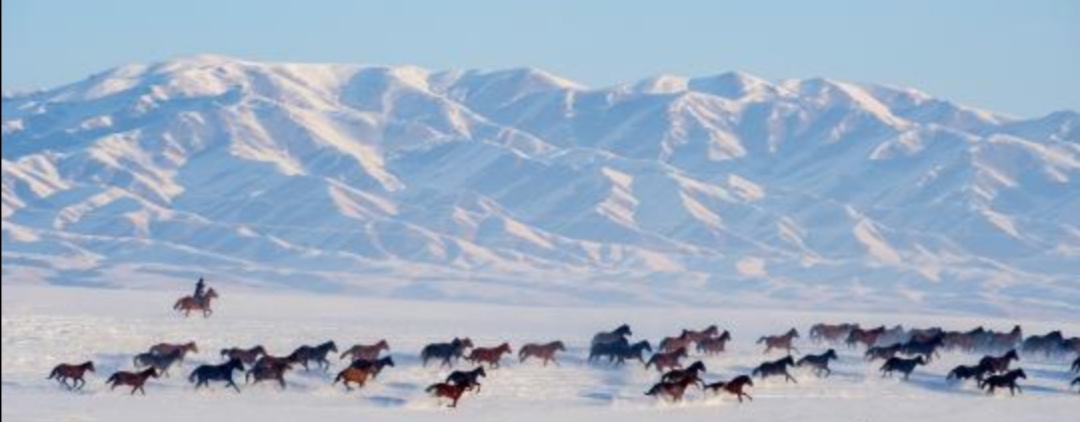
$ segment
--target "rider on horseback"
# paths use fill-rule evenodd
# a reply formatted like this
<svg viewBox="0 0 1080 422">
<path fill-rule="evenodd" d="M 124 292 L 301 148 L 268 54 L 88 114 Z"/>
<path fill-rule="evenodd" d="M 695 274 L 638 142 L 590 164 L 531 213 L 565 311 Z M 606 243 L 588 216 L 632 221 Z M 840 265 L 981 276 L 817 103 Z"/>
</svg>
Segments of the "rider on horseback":
<svg viewBox="0 0 1080 422">
<path fill-rule="evenodd" d="M 197 302 L 201 302 L 205 293 L 205 285 L 204 278 L 200 277 L 196 285 L 195 292 L 193 297 Z"/>
</svg>

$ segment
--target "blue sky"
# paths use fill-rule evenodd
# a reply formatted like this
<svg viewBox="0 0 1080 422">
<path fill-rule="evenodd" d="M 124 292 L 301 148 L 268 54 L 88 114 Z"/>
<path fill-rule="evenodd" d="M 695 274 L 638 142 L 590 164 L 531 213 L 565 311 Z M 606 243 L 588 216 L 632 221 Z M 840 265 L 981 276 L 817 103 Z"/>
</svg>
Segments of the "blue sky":
<svg viewBox="0 0 1080 422">
<path fill-rule="evenodd" d="M 2 5 L 2 83 L 7 90 L 47 87 L 73 81 L 120 64 L 161 60 L 180 55 L 214 53 L 259 60 L 411 64 L 438 69 L 536 66 L 595 87 L 666 73 L 694 76 L 739 69 L 771 79 L 823 76 L 843 80 L 882 82 L 919 88 L 937 96 L 980 107 L 1029 117 L 1064 108 L 1080 110 L 1080 4 L 1069 0 L 965 1 L 914 0 L 899 2 L 843 0 L 789 1 L 591 1 L 569 0 L 524 1 L 476 0 L 293 1 L 217 0 L 153 1 L 145 0 L 3 0 Z"/>
</svg>

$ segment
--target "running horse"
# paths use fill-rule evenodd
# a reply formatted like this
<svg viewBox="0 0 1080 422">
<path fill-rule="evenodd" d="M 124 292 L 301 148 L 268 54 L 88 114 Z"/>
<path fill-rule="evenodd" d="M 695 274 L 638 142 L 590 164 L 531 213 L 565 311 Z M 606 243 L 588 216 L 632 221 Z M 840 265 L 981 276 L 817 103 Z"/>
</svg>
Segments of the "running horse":
<svg viewBox="0 0 1080 422">
<path fill-rule="evenodd" d="M 61 384 L 70 390 L 75 390 L 80 389 L 85 386 L 86 382 L 84 378 L 85 372 L 95 372 L 95 367 L 91 360 L 81 364 L 61 364 L 56 366 L 49 375 L 48 379 L 55 379 Z M 67 380 L 72 380 L 72 383 L 69 385 Z"/>
<path fill-rule="evenodd" d="M 547 366 L 548 362 L 554 362 L 557 367 L 559 364 L 555 357 L 556 351 L 566 351 L 563 341 L 554 341 L 546 344 L 526 344 L 519 349 L 519 358 L 522 363 L 529 357 L 535 357 L 543 360 L 543 365 Z"/>
<path fill-rule="evenodd" d="M 745 386 L 753 386 L 752 380 L 749 376 L 741 375 L 730 381 L 723 381 L 707 384 L 704 388 L 718 394 L 722 391 L 737 396 L 740 403 L 743 402 L 743 396 L 752 401 L 752 397 L 744 391 Z"/>
<path fill-rule="evenodd" d="M 209 317 L 213 312 L 211 308 L 212 299 L 220 298 L 215 289 L 209 288 L 202 298 L 196 298 L 192 296 L 185 296 L 178 300 L 174 305 L 173 309 L 179 312 L 183 312 L 185 317 L 188 317 L 192 311 L 202 311 L 204 317 Z"/>
<path fill-rule="evenodd" d="M 765 336 L 760 338 L 757 342 L 757 344 L 765 344 L 766 348 L 763 353 L 767 354 L 773 349 L 784 349 L 790 354 L 792 350 L 798 351 L 799 350 L 792 345 L 793 339 L 799 338 L 799 333 L 794 327 L 784 334 L 777 336 Z"/>
</svg>

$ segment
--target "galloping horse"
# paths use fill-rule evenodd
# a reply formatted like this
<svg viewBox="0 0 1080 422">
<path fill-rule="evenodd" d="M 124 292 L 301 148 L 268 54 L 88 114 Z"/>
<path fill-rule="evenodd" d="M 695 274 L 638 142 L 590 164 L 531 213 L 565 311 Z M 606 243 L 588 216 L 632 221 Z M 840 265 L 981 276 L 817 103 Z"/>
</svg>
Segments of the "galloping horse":
<svg viewBox="0 0 1080 422">
<path fill-rule="evenodd" d="M 681 368 L 682 366 L 680 359 L 687 356 L 687 352 L 686 348 L 681 348 L 674 351 L 657 353 L 655 354 L 646 362 L 645 367 L 647 369 L 654 364 L 658 372 L 662 373 L 668 369 L 672 369 Z"/>
<path fill-rule="evenodd" d="M 196 343 L 194 341 L 190 341 L 182 344 L 164 343 L 159 343 L 149 348 L 148 352 L 157 355 L 167 355 L 175 351 L 179 351 L 181 362 L 185 358 L 188 353 L 199 353 Z"/>
<path fill-rule="evenodd" d="M 730 381 L 722 381 L 708 384 L 704 387 L 706 390 L 710 390 L 716 393 L 723 391 L 737 396 L 740 403 L 743 401 L 742 398 L 744 396 L 752 401 L 752 397 L 744 391 L 745 386 L 753 386 L 752 380 L 749 376 L 741 375 Z"/>
<path fill-rule="evenodd" d="M 925 359 L 921 356 L 918 356 L 913 359 L 906 359 L 897 357 L 893 357 L 887 360 L 883 366 L 881 367 L 882 377 L 889 376 L 891 377 L 893 372 L 900 372 L 904 374 L 903 379 L 907 380 L 915 368 L 920 365 L 925 365 L 926 363 Z"/>
<path fill-rule="evenodd" d="M 375 360 L 379 358 L 379 355 L 382 350 L 390 350 L 387 340 L 383 339 L 376 343 L 371 345 L 357 344 L 346 350 L 341 354 L 340 359 L 344 359 L 350 356 L 352 361 L 361 360 Z"/>
<path fill-rule="evenodd" d="M 720 332 L 716 324 L 707 327 L 703 330 L 699 331 L 684 329 L 680 336 L 686 338 L 695 343 L 699 343 L 704 340 L 715 336 Z"/>
<path fill-rule="evenodd" d="M 858 324 L 844 323 L 834 325 L 822 323 L 811 326 L 809 333 L 809 338 L 817 343 L 824 341 L 832 343 L 838 343 L 848 335 L 854 329 L 859 327 Z"/>
<path fill-rule="evenodd" d="M 837 355 L 834 349 L 830 349 L 819 355 L 807 355 L 797 361 L 796 367 L 809 366 L 813 368 L 817 376 L 822 377 L 822 373 L 826 377 L 831 375 L 831 370 L 828 365 L 830 360 L 837 360 Z"/>
<path fill-rule="evenodd" d="M 446 377 L 446 383 L 450 383 L 456 385 L 465 385 L 467 389 L 471 390 L 474 386 L 478 395 L 481 388 L 481 383 L 479 382 L 479 378 L 486 377 L 486 372 L 482 366 L 479 366 L 470 371 L 455 371 Z"/>
<path fill-rule="evenodd" d="M 481 364 L 485 363 L 489 364 L 491 368 L 496 368 L 500 367 L 500 361 L 503 354 L 508 354 L 512 353 L 511 347 L 505 342 L 496 347 L 484 348 L 486 347 L 475 347 L 465 359 L 468 361 L 475 364 Z"/>
<path fill-rule="evenodd" d="M 993 373 L 1003 373 L 1009 370 L 1010 363 L 1014 360 L 1019 361 L 1019 357 L 1015 349 L 1013 349 L 1001 356 L 996 357 L 992 356 L 985 356 L 979 361 L 980 366 L 985 366 L 990 368 Z"/>
<path fill-rule="evenodd" d="M 758 375 L 763 379 L 764 379 L 770 376 L 776 376 L 783 375 L 787 381 L 798 383 L 796 379 L 791 376 L 787 371 L 787 367 L 794 366 L 794 359 L 790 356 L 785 357 L 785 358 L 770 362 L 763 363 L 752 371 L 751 375 Z"/>
<path fill-rule="evenodd" d="M 621 339 L 625 339 L 625 337 L 632 336 L 632 332 L 630 328 L 626 323 L 609 332 L 602 332 L 595 334 L 591 342 L 592 345 L 613 343 Z"/>
<path fill-rule="evenodd" d="M 470 387 L 469 385 L 461 384 L 437 383 L 430 386 L 425 389 L 425 392 L 431 393 L 435 398 L 449 398 L 453 402 L 447 407 L 456 408 L 458 401 L 464 392 Z"/>
<path fill-rule="evenodd" d="M 88 361 L 78 365 L 68 364 L 59 364 L 53 369 L 47 379 L 55 379 L 70 390 L 81 389 L 86 383 L 84 379 L 84 375 L 86 371 L 95 372 L 94 362 Z M 72 379 L 72 383 L 70 386 L 66 380 Z"/>
<path fill-rule="evenodd" d="M 331 352 L 337 352 L 338 350 L 334 341 L 328 341 L 317 346 L 304 345 L 299 347 L 290 355 L 293 361 L 301 364 L 305 370 L 309 370 L 309 362 L 315 362 L 319 368 L 328 371 L 330 364 L 326 356 Z"/>
<path fill-rule="evenodd" d="M 131 394 L 134 395 L 136 391 L 140 391 L 144 395 L 146 394 L 143 387 L 148 379 L 152 377 L 156 379 L 159 375 L 155 369 L 152 367 L 137 373 L 124 371 L 116 372 L 107 379 L 106 383 L 111 385 L 110 391 L 121 385 L 132 386 Z"/>
<path fill-rule="evenodd" d="M 662 381 L 656 384 L 645 393 L 645 395 L 654 396 L 669 396 L 673 402 L 681 401 L 682 398 L 688 385 L 699 382 L 698 378 L 695 376 L 687 376 L 679 380 L 668 382 Z"/>
<path fill-rule="evenodd" d="M 791 328 L 787 333 L 777 336 L 765 336 L 760 338 L 756 343 L 759 344 L 763 343 L 767 346 L 763 353 L 767 353 L 774 349 L 785 349 L 790 354 L 792 350 L 799 351 L 792 344 L 794 338 L 799 338 L 799 334 L 795 328 Z"/>
<path fill-rule="evenodd" d="M 700 382 L 699 374 L 706 372 L 706 368 L 703 362 L 699 361 L 696 361 L 684 369 L 674 369 L 666 373 L 661 377 L 661 381 L 670 382 L 674 382 L 682 379 L 686 377 L 692 377 L 697 378 Z M 702 385 L 704 387 L 703 382 Z"/>
<path fill-rule="evenodd" d="M 386 356 L 375 360 L 363 360 L 363 359 L 354 361 L 350 366 L 351 367 L 367 371 L 371 376 L 372 379 L 376 379 L 383 369 L 388 366 L 393 368 L 395 365 L 391 356 Z"/>
<path fill-rule="evenodd" d="M 451 367 L 456 360 L 462 356 L 465 349 L 474 347 L 473 342 L 467 337 L 462 339 L 454 338 L 450 343 L 435 343 L 426 345 L 421 352 L 421 358 L 425 367 L 430 359 L 440 359 L 442 362 L 440 367 L 444 366 Z"/>
<path fill-rule="evenodd" d="M 215 289 L 210 288 L 201 299 L 197 299 L 191 296 L 185 296 L 178 300 L 174 305 L 173 309 L 177 311 L 184 312 L 184 316 L 188 317 L 192 311 L 202 311 L 204 317 L 209 317 L 213 312 L 211 308 L 211 303 L 213 299 L 220 298 Z"/>
<path fill-rule="evenodd" d="M 695 342 L 692 338 L 686 334 L 685 329 L 683 333 L 676 337 L 667 337 L 661 340 L 657 348 L 662 352 L 672 352 L 681 349 L 687 349 Z"/>
<path fill-rule="evenodd" d="M 697 351 L 705 353 L 709 355 L 715 355 L 724 352 L 726 348 L 726 343 L 731 340 L 731 334 L 726 330 L 717 337 L 712 337 L 701 340 L 697 344 Z"/>
<path fill-rule="evenodd" d="M 529 357 L 535 357 L 543 360 L 543 365 L 546 367 L 549 361 L 553 362 L 559 367 L 559 363 L 555 358 L 556 351 L 566 351 L 565 347 L 562 341 L 554 341 L 546 344 L 526 344 L 519 349 L 519 358 L 522 363 Z"/>
<path fill-rule="evenodd" d="M 250 370 L 246 373 L 245 382 L 249 382 L 253 376 L 255 385 L 264 380 L 277 380 L 282 390 L 286 388 L 284 377 L 285 372 L 292 369 L 292 363 L 283 359 L 281 360 L 261 360 Z"/>
<path fill-rule="evenodd" d="M 984 364 L 980 364 L 975 366 L 970 366 L 960 365 L 956 367 L 947 374 L 946 379 L 947 381 L 952 380 L 963 381 L 969 379 L 974 379 L 978 382 L 981 383 L 986 375 L 993 372 L 992 368 Z"/>
<path fill-rule="evenodd" d="M 194 383 L 196 391 L 203 386 L 209 387 L 209 381 L 221 381 L 225 382 L 227 387 L 231 385 L 238 394 L 240 390 L 233 379 L 233 372 L 238 370 L 244 372 L 244 366 L 241 360 L 237 359 L 232 359 L 225 363 L 218 365 L 202 365 L 196 368 L 188 377 L 189 382 Z"/>
<path fill-rule="evenodd" d="M 223 349 L 220 351 L 220 355 L 227 360 L 238 359 L 246 365 L 251 365 L 255 363 L 259 357 L 268 354 L 262 345 L 257 345 L 249 349 L 233 348 Z"/>
<path fill-rule="evenodd" d="M 987 389 L 988 394 L 993 394 L 996 388 L 1003 388 L 1008 387 L 1010 390 L 1010 394 L 1013 395 L 1018 391 L 1022 393 L 1022 388 L 1015 382 L 1019 378 L 1027 379 L 1026 374 L 1022 369 L 1015 369 L 1003 375 L 994 375 L 980 382 L 979 387 L 982 388 Z"/>
</svg>

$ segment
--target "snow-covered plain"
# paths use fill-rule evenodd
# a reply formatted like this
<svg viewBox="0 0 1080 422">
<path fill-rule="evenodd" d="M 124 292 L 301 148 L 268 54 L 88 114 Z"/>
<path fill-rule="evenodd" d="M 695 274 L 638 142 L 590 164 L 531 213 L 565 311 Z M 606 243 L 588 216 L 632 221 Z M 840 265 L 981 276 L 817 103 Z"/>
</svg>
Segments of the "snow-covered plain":
<svg viewBox="0 0 1080 422">
<path fill-rule="evenodd" d="M 750 391 L 756 400 L 739 405 L 733 398 L 704 398 L 694 389 L 683 404 L 665 404 L 641 394 L 658 375 L 634 364 L 619 369 L 584 364 L 585 345 L 593 333 L 626 322 L 634 328 L 634 337 L 654 341 L 683 329 L 717 324 L 734 335 L 729 354 L 706 359 L 708 381 L 746 374 L 754 365 L 781 355 L 763 356 L 753 340 L 763 334 L 779 333 L 794 325 L 805 335 L 811 323 L 849 321 L 965 329 L 980 325 L 1003 331 L 1020 322 L 1027 335 L 1061 328 L 1068 336 L 1080 332 L 1077 320 L 1014 320 L 928 314 L 845 314 L 746 308 L 652 307 L 539 307 L 343 297 L 279 291 L 225 290 L 213 318 L 180 318 L 169 310 L 175 294 L 158 290 L 114 290 L 5 283 L 2 288 L 2 416 L 5 421 L 125 421 L 470 420 L 512 421 L 589 420 L 669 421 L 673 420 L 778 421 L 1066 421 L 1075 417 L 1080 397 L 1067 389 L 1067 362 L 1025 358 L 1018 364 L 1029 373 L 1024 395 L 987 397 L 970 385 L 947 385 L 943 375 L 956 364 L 974 362 L 975 356 L 951 353 L 917 371 L 909 382 L 883 378 L 855 352 L 842 348 L 831 379 L 817 379 L 807 372 L 797 371 L 798 385 L 775 381 L 759 382 Z M 341 348 L 386 337 L 397 365 L 361 391 L 349 393 L 330 385 L 331 375 L 314 372 L 289 374 L 286 392 L 269 385 L 244 386 L 241 395 L 219 387 L 195 393 L 183 377 L 197 363 L 218 361 L 217 349 L 262 344 L 275 354 L 286 354 L 296 346 L 334 339 Z M 511 361 L 502 369 L 490 371 L 481 394 L 466 396 L 455 411 L 440 406 L 420 390 L 446 376 L 447 370 L 419 367 L 417 356 L 422 345 L 456 336 L 470 336 L 479 346 L 509 341 L 516 351 L 522 343 L 563 339 L 568 345 L 561 368 Z M 170 378 L 150 381 L 145 398 L 105 390 L 103 381 L 113 370 L 130 368 L 132 355 L 158 342 L 196 340 L 201 350 Z M 79 362 L 93 359 L 99 365 L 84 392 L 69 393 L 44 377 L 58 362 Z M 824 350 L 804 339 L 796 343 L 805 354 Z M 342 366 L 336 362 L 331 374 Z"/>
</svg>

